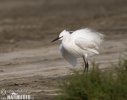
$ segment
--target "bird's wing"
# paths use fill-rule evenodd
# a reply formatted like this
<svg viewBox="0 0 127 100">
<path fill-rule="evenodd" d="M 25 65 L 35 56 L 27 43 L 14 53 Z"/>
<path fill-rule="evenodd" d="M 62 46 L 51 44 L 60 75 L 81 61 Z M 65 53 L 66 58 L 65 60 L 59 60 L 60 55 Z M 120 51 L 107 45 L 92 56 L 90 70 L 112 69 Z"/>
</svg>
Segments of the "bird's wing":
<svg viewBox="0 0 127 100">
<path fill-rule="evenodd" d="M 76 66 L 77 62 L 77 58 L 71 54 L 64 48 L 62 44 L 60 46 L 60 50 L 62 54 L 62 55 L 65 59 L 66 60 L 73 66 Z"/>
<path fill-rule="evenodd" d="M 98 54 L 100 53 L 96 50 L 99 48 L 97 44 L 96 46 L 96 43 L 88 40 L 84 38 L 80 38 L 82 37 L 75 39 L 75 44 L 82 49 L 85 50 Z"/>
<path fill-rule="evenodd" d="M 93 42 L 99 47 L 102 42 L 103 42 L 104 36 L 104 35 L 100 33 L 95 31 L 88 28 L 84 28 L 86 29 L 81 29 L 74 31 L 72 35 L 72 39 L 74 39 L 74 40 L 78 38 L 84 38 L 85 39 L 84 42 L 86 39 L 86 43 L 88 41 L 92 41 Z"/>
</svg>

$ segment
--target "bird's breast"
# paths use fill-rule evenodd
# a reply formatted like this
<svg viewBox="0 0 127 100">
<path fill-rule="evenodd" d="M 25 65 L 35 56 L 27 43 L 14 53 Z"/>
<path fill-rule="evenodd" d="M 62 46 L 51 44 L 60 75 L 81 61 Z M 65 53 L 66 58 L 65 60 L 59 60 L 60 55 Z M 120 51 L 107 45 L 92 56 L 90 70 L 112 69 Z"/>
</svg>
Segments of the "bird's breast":
<svg viewBox="0 0 127 100">
<path fill-rule="evenodd" d="M 64 48 L 68 51 L 68 52 L 76 57 L 78 57 L 82 55 L 82 52 L 75 44 L 71 43 L 63 43 Z"/>
</svg>

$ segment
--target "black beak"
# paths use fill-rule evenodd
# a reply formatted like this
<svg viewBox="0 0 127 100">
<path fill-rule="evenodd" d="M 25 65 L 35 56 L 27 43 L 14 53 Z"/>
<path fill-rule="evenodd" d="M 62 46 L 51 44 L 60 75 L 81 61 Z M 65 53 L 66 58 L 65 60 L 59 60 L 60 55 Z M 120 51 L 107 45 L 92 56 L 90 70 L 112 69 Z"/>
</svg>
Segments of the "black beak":
<svg viewBox="0 0 127 100">
<path fill-rule="evenodd" d="M 58 40 L 59 39 L 61 38 L 59 37 L 56 38 L 50 42 L 54 42 Z"/>
</svg>

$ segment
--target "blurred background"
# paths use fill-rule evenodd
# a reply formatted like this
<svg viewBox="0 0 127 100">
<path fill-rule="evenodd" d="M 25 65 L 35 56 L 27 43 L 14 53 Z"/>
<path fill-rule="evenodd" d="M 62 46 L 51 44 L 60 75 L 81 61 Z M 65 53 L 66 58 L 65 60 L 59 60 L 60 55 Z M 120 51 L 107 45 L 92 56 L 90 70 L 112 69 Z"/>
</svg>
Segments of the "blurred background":
<svg viewBox="0 0 127 100">
<path fill-rule="evenodd" d="M 100 56 L 95 57 L 97 62 L 104 67 L 112 63 L 117 62 L 121 53 L 124 53 L 127 46 L 127 0 L 0 0 L 0 89 L 6 88 L 11 90 L 16 89 L 23 89 L 28 91 L 32 95 L 37 99 L 34 100 L 55 100 L 53 95 L 56 95 L 56 80 L 61 78 L 61 77 L 70 73 L 68 68 L 72 68 L 62 57 L 59 52 L 58 47 L 59 42 L 51 43 L 51 40 L 58 36 L 61 31 L 65 29 L 72 31 L 76 30 L 80 28 L 84 28 L 86 27 L 91 28 L 105 34 L 105 42 L 101 51 Z"/>
<path fill-rule="evenodd" d="M 1 43 L 0 50 L 1 52 L 8 51 L 10 51 L 25 48 L 31 48 L 38 47 L 46 45 L 50 45 L 49 42 L 55 37 L 63 30 L 65 29 L 70 30 L 75 30 L 79 28 L 89 27 L 109 35 L 110 34 L 127 34 L 126 32 L 127 28 L 127 1 L 125 0 L 0 0 L 0 45 Z M 112 38 L 111 36 L 108 38 Z"/>
</svg>

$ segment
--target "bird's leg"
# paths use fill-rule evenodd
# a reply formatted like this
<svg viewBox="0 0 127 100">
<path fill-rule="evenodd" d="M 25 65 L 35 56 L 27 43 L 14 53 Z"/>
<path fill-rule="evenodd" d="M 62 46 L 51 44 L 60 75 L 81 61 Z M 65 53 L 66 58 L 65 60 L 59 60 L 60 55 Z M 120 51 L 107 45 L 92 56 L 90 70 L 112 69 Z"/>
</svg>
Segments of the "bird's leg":
<svg viewBox="0 0 127 100">
<path fill-rule="evenodd" d="M 84 72 L 87 71 L 88 73 L 89 64 L 87 60 L 87 58 L 86 60 L 84 56 L 83 55 L 84 65 L 85 63 Z"/>
<path fill-rule="evenodd" d="M 89 65 L 89 64 L 87 60 L 86 63 L 86 67 L 88 73 Z"/>
<path fill-rule="evenodd" d="M 87 67 L 86 68 L 87 64 L 86 61 L 84 56 L 83 55 L 83 60 L 85 65 L 84 68 L 84 73 L 86 71 Z"/>
</svg>

